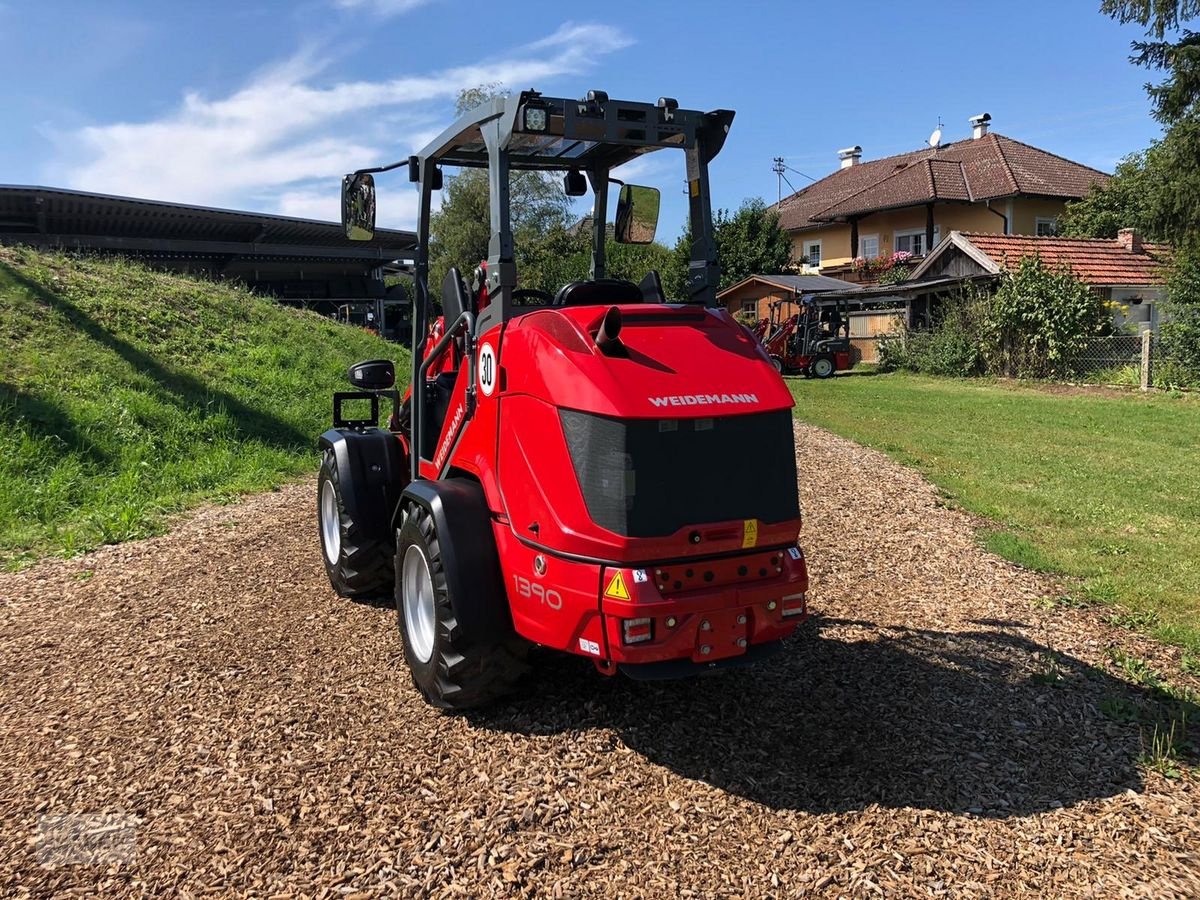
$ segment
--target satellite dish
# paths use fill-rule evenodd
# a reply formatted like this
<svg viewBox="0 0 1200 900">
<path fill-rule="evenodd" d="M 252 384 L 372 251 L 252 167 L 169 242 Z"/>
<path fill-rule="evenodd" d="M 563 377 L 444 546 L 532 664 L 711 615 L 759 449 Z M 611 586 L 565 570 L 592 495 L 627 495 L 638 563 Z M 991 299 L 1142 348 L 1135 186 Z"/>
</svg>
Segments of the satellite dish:
<svg viewBox="0 0 1200 900">
<path fill-rule="evenodd" d="M 932 132 L 928 140 L 928 143 L 931 148 L 938 148 L 941 143 L 943 133 L 941 128 L 939 127 Z"/>
</svg>

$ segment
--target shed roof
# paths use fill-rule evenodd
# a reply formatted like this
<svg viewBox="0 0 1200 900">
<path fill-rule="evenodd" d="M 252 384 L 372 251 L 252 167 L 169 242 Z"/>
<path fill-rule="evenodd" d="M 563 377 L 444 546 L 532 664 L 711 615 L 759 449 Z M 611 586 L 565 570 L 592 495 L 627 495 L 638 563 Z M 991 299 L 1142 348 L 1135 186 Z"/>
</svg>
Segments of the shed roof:
<svg viewBox="0 0 1200 900">
<path fill-rule="evenodd" d="M 843 280 L 821 275 L 774 275 L 754 274 L 717 293 L 719 298 L 727 296 L 757 281 L 761 283 L 791 291 L 796 294 L 813 293 L 836 290 L 846 290 L 855 287 Z"/>
<path fill-rule="evenodd" d="M 1132 243 L 1116 239 L 1097 239 L 959 232 L 954 231 L 912 272 L 915 280 L 935 267 L 935 261 L 945 253 L 960 250 L 972 258 L 983 271 L 994 273 L 1012 269 L 1022 258 L 1036 255 L 1049 265 L 1068 265 L 1083 282 L 1097 286 L 1162 284 L 1165 276 L 1165 265 L 1170 259 L 1170 247 L 1164 244 L 1142 243 L 1135 253 Z"/>
</svg>

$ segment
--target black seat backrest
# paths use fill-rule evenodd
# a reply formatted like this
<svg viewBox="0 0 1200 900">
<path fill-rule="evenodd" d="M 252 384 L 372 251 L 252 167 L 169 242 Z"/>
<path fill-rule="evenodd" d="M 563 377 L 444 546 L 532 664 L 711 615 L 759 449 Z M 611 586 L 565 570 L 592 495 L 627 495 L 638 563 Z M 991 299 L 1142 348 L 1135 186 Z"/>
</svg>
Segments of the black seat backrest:
<svg viewBox="0 0 1200 900">
<path fill-rule="evenodd" d="M 629 281 L 614 279 L 600 279 L 592 281 L 578 281 L 568 284 L 561 289 L 554 299 L 553 306 L 597 305 L 602 304 L 627 304 L 643 302 L 643 292 L 638 286 Z"/>
<path fill-rule="evenodd" d="M 639 285 L 639 289 L 643 298 L 643 302 L 650 303 L 665 303 L 666 299 L 659 273 L 653 269 L 648 272 Z"/>
<path fill-rule="evenodd" d="M 455 267 L 451 267 L 444 278 L 441 293 L 441 301 L 446 327 L 450 327 L 462 312 L 470 307 L 467 292 L 459 270 Z"/>
</svg>

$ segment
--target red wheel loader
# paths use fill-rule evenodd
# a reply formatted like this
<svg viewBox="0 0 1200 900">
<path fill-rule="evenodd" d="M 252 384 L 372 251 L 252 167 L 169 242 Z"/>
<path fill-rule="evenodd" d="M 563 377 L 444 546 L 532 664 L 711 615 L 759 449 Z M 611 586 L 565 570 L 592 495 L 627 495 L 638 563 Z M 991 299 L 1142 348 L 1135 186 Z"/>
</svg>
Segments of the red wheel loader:
<svg viewBox="0 0 1200 900">
<path fill-rule="evenodd" d="M 351 366 L 352 391 L 334 395 L 334 427 L 320 437 L 319 528 L 325 565 L 334 588 L 343 595 L 395 594 L 404 652 L 414 683 L 430 704 L 455 710 L 485 704 L 515 689 L 533 644 L 585 657 L 603 674 L 662 679 L 753 662 L 776 650 L 806 616 L 807 565 L 796 538 L 801 527 L 789 392 L 761 345 L 716 302 L 719 269 L 712 229 L 708 165 L 724 144 L 734 112 L 686 110 L 667 97 L 653 104 L 611 100 L 600 90 L 574 101 L 529 91 L 493 100 L 461 117 L 419 154 L 401 163 L 354 172 L 343 181 L 343 218 L 349 238 L 369 238 L 374 228 L 374 174 L 404 166 L 420 190 L 410 396 L 401 402 L 388 360 Z M 594 195 L 591 278 L 568 284 L 518 288 L 507 178 L 515 170 L 561 173 L 568 196 Z M 614 235 L 622 243 L 654 240 L 660 195 L 655 189 L 613 181 L 610 172 L 646 152 L 682 151 L 693 243 L 685 296 L 668 300 L 654 271 L 637 284 L 607 277 L 604 252 L 611 185 L 617 184 Z M 490 254 L 474 292 L 452 268 L 436 296 L 427 281 L 431 195 L 441 188 L 443 167 L 485 167 L 490 183 Z M 355 420 L 342 415 L 348 401 L 371 402 L 371 415 Z M 377 428 L 380 400 L 393 404 L 388 428 Z M 751 461 L 731 477 L 727 461 L 736 456 Z M 432 329 L 434 301 L 440 301 L 442 328 Z"/>
<path fill-rule="evenodd" d="M 777 370 L 784 374 L 802 373 L 805 377 L 830 378 L 838 371 L 848 370 L 852 365 L 851 345 L 849 335 L 849 321 L 846 301 L 821 301 L 806 295 L 801 302 L 801 312 L 788 318 L 763 340 L 765 348 Z"/>
</svg>

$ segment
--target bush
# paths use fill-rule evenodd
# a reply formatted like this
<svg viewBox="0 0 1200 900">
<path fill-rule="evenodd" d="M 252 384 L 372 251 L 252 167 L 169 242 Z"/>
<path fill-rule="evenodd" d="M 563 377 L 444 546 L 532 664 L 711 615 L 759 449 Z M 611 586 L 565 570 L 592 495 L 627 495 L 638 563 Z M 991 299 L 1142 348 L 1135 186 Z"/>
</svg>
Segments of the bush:
<svg viewBox="0 0 1200 900">
<path fill-rule="evenodd" d="M 905 370 L 924 374 L 955 377 L 967 377 L 982 374 L 983 360 L 978 341 L 978 320 L 981 299 L 971 293 L 945 300 L 935 328 L 924 332 L 906 332 L 881 337 L 878 345 L 879 371 Z"/>
<path fill-rule="evenodd" d="M 1094 337 L 1111 330 L 1111 317 L 1104 302 L 1066 268 L 1049 268 L 1036 256 L 1022 259 L 1015 271 L 1002 276 L 999 287 L 991 295 L 971 287 L 943 303 L 933 328 L 924 332 L 908 332 L 879 340 L 880 371 L 901 369 L 925 374 L 964 377 L 984 374 L 1034 378 L 1065 374 L 1069 365 Z M 1200 277 L 1196 296 L 1200 297 Z"/>
<path fill-rule="evenodd" d="M 986 313 L 981 319 L 980 345 L 988 373 L 1013 377 L 1040 378 L 1063 374 L 1069 364 L 1095 336 L 1111 332 L 1111 318 L 1103 300 L 1065 266 L 1050 268 L 1036 255 L 1022 258 L 1016 268 L 1002 276 L 999 287 L 988 301 Z"/>
<path fill-rule="evenodd" d="M 735 321 L 744 326 L 752 329 L 758 324 L 759 319 L 756 313 L 748 310 L 740 310 L 733 315 Z"/>
</svg>

